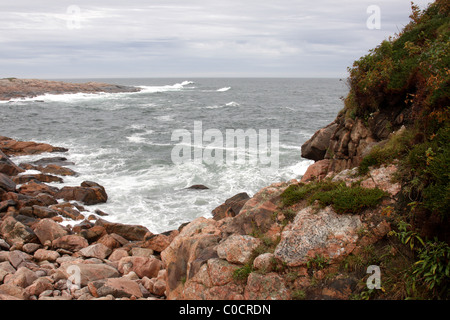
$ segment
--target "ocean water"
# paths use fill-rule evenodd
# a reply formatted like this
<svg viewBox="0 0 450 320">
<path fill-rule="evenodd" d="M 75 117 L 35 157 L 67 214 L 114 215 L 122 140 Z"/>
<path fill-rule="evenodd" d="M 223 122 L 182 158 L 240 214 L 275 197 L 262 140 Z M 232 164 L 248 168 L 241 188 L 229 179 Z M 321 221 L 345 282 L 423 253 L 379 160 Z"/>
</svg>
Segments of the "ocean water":
<svg viewBox="0 0 450 320">
<path fill-rule="evenodd" d="M 68 153 L 17 157 L 13 159 L 16 163 L 36 160 L 45 157 L 62 155 L 75 164 L 68 166 L 80 174 L 76 177 L 65 177 L 64 184 L 52 184 L 58 187 L 65 185 L 77 185 L 86 180 L 96 181 L 105 187 L 109 197 L 108 203 L 86 207 L 91 211 L 99 209 L 108 213 L 107 221 L 144 225 L 154 233 L 171 230 L 200 216 L 211 217 L 211 211 L 230 197 L 240 192 L 247 192 L 250 196 L 271 183 L 301 178 L 311 161 L 301 158 L 301 145 L 313 135 L 315 131 L 332 121 L 343 106 L 341 98 L 349 92 L 344 82 L 337 79 L 211 79 L 76 79 L 71 82 L 97 81 L 142 87 L 142 91 L 137 93 L 47 95 L 29 99 L 0 103 L 1 135 L 20 140 L 31 140 L 68 148 Z M 264 140 L 261 132 L 267 132 L 269 153 L 275 155 L 271 137 L 279 143 L 277 158 L 279 162 L 277 166 L 259 161 L 226 161 L 226 155 L 231 147 L 226 145 L 227 130 L 254 130 L 258 135 L 258 143 Z M 202 137 L 208 131 L 223 135 L 223 147 L 218 147 L 220 140 L 216 140 L 214 155 L 218 157 L 222 149 L 224 162 L 209 163 L 195 157 L 194 148 L 190 148 L 190 141 L 177 138 L 176 132 L 184 132 L 194 141 L 194 134 L 200 132 Z M 173 153 L 176 146 L 192 150 L 191 158 L 179 163 L 174 160 Z M 196 184 L 202 184 L 210 188 L 205 190 L 190 190 L 185 188 Z M 231 150 L 248 154 L 248 147 L 236 145 Z M 205 139 L 199 147 L 207 147 L 213 140 Z M 278 131 L 278 139 L 270 135 Z"/>
</svg>

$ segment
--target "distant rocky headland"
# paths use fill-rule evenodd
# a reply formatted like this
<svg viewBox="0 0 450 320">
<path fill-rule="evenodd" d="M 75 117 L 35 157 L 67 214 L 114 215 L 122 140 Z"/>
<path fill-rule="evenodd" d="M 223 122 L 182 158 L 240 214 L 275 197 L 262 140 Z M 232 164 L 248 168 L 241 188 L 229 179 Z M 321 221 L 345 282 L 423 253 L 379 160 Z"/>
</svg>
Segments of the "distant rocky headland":
<svg viewBox="0 0 450 320">
<path fill-rule="evenodd" d="M 59 94 L 82 93 L 97 93 L 104 92 L 108 93 L 129 92 L 137 92 L 141 90 L 136 87 L 111 84 L 94 82 L 80 83 L 74 83 L 59 81 L 55 81 L 36 79 L 27 79 L 5 78 L 0 80 L 0 100 L 7 100 L 25 98 L 31 98 L 47 94 Z"/>
</svg>

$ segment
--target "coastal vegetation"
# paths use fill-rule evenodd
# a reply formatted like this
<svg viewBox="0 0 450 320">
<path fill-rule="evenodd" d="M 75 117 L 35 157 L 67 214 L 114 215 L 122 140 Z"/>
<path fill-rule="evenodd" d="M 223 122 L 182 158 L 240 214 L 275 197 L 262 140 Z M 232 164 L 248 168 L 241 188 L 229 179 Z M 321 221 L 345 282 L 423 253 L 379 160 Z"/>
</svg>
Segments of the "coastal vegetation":
<svg viewBox="0 0 450 320">
<path fill-rule="evenodd" d="M 437 0 L 422 10 L 412 4 L 411 22 L 398 34 L 386 40 L 349 68 L 349 91 L 344 107 L 335 121 L 314 135 L 305 151 L 315 161 L 301 179 L 275 183 L 262 189 L 251 197 L 243 193 L 234 196 L 212 211 L 213 218 L 198 217 L 174 230 L 155 235 L 142 226 L 114 223 L 92 215 L 83 206 L 107 202 L 106 189 L 93 181 L 85 181 L 79 186 L 54 187 L 44 184 L 75 173 L 51 161 L 69 165 L 63 159 L 47 158 L 46 167 L 29 163 L 14 164 L 8 157 L 54 152 L 68 152 L 64 148 L 0 137 L 0 299 L 23 299 L 38 300 L 61 299 L 218 299 L 222 300 L 307 299 L 450 299 L 450 231 L 448 222 L 450 209 L 449 160 L 450 5 L 448 1 Z M 366 271 L 375 265 L 381 272 L 381 287 L 372 288 L 367 285 L 371 275 Z M 10 84 L 24 81 L 4 78 L 4 99 L 12 99 Z M 62 227 L 62 219 L 81 220 L 78 225 Z M 70 275 L 74 266 L 84 276 L 77 280 Z M 21 175 L 26 170 L 37 170 L 43 174 Z M 96 211 L 102 217 L 108 214 Z"/>
<path fill-rule="evenodd" d="M 360 213 L 362 209 L 377 206 L 383 198 L 383 191 L 375 189 L 365 189 L 355 183 L 369 173 L 371 169 L 393 164 L 398 169 L 394 180 L 402 186 L 398 199 L 394 205 L 386 207 L 385 214 L 390 217 L 392 228 L 386 243 L 379 242 L 366 248 L 366 252 L 349 255 L 343 262 L 344 269 L 351 270 L 368 263 L 381 265 L 383 270 L 383 290 L 368 290 L 362 287 L 359 293 L 354 295 L 354 299 L 448 299 L 450 286 L 450 237 L 448 220 L 450 209 L 450 105 L 450 2 L 438 0 L 422 10 L 412 3 L 411 21 L 402 31 L 386 40 L 359 59 L 348 70 L 350 75 L 348 79 L 349 93 L 344 102 L 344 108 L 339 115 L 344 117 L 341 127 L 361 122 L 376 137 L 386 136 L 372 146 L 369 152 L 363 153 L 351 186 L 329 180 L 314 181 L 290 186 L 281 196 L 284 206 L 291 206 L 302 201 L 310 203 L 316 201 L 321 205 L 331 205 L 339 213 Z M 339 141 L 341 149 L 327 147 L 326 158 L 332 161 L 339 158 L 335 155 L 342 149 L 343 134 Z M 384 127 L 380 129 L 380 122 L 382 118 Z M 338 134 L 330 134 L 331 140 Z"/>
</svg>

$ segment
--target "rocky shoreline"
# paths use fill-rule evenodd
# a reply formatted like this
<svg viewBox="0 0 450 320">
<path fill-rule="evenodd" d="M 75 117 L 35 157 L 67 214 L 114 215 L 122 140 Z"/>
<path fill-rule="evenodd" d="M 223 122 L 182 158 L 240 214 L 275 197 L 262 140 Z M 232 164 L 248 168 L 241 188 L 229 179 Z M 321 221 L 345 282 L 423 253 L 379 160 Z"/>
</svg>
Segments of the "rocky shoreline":
<svg viewBox="0 0 450 320">
<path fill-rule="evenodd" d="M 73 83 L 58 81 L 54 81 L 34 79 L 3 78 L 5 79 L 0 79 L 0 100 L 6 101 L 13 99 L 32 98 L 47 94 L 58 94 L 81 93 L 109 93 L 132 92 L 137 92 L 141 90 L 136 87 L 117 85 L 96 82 L 80 83 Z"/>
<path fill-rule="evenodd" d="M 67 150 L 41 143 L 17 141 L 6 137 L 0 138 L 0 299 L 50 300 L 177 299 L 230 299 L 247 300 L 274 299 L 287 300 L 302 297 L 308 299 L 349 299 L 360 279 L 361 274 L 341 272 L 339 267 L 345 258 L 384 238 L 390 230 L 389 220 L 383 213 L 383 209 L 394 202 L 401 186 L 391 183 L 391 178 L 397 168 L 393 165 L 374 169 L 358 180 L 361 185 L 368 188 L 380 188 L 387 193 L 382 205 L 365 211 L 361 215 L 339 214 L 330 206 L 324 207 L 303 203 L 287 209 L 283 207 L 280 195 L 290 186 L 302 183 L 296 180 L 270 185 L 251 197 L 244 193 L 236 195 L 214 210 L 212 219 L 198 218 L 174 230 L 155 235 L 143 226 L 107 222 L 107 214 L 99 211 L 94 216 L 85 210 L 85 206 L 108 201 L 107 190 L 95 182 L 85 181 L 79 186 L 56 188 L 45 183 L 63 181 L 64 176 L 77 174 L 64 166 L 67 160 L 59 155 Z M 33 163 L 15 164 L 10 158 L 18 155 L 43 153 L 43 158 Z M 355 181 L 354 171 L 347 170 L 328 178 L 350 184 Z M 311 260 L 319 256 L 327 260 L 323 268 L 311 268 Z M 63 226 L 61 222 L 68 219 L 75 221 L 73 226 Z M 26 174 L 29 169 L 41 171 L 41 174 Z M 48 156 L 57 151 L 58 157 Z"/>
</svg>

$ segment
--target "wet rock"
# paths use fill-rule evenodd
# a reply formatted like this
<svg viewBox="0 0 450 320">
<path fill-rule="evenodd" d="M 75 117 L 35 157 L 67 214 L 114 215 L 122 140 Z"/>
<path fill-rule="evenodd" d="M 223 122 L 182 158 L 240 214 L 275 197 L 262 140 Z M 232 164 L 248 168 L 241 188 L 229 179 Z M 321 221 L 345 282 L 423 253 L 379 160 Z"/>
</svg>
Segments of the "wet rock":
<svg viewBox="0 0 450 320">
<path fill-rule="evenodd" d="M 29 163 L 36 166 L 45 166 L 50 164 L 54 164 L 62 166 L 65 165 L 74 165 L 74 163 L 72 162 L 67 161 L 67 158 L 63 157 L 45 157 L 47 158 L 42 158 L 38 160 Z"/>
<path fill-rule="evenodd" d="M 44 153 L 49 152 L 65 152 L 69 150 L 59 147 L 55 147 L 45 143 L 38 143 L 31 141 L 17 141 L 13 139 L 6 137 L 0 137 L 0 150 L 2 150 L 5 155 L 9 156 L 13 156 L 30 155 Z"/>
<path fill-rule="evenodd" d="M 204 185 L 199 184 L 197 185 L 193 185 L 185 189 L 196 190 L 202 190 L 209 189 L 208 187 Z"/>
<path fill-rule="evenodd" d="M 21 194 L 26 195 L 34 197 L 42 193 L 48 194 L 52 196 L 54 196 L 59 192 L 59 188 L 49 186 L 44 183 L 34 180 L 22 185 L 17 191 Z"/>
<path fill-rule="evenodd" d="M 100 203 L 104 203 L 107 201 L 108 197 L 105 191 L 104 187 L 96 183 L 92 182 L 85 181 L 78 187 L 72 187 L 68 186 L 64 187 L 57 193 L 56 197 L 64 199 L 66 201 L 70 201 L 75 200 L 87 205 L 92 205 Z"/>
<path fill-rule="evenodd" d="M 55 182 L 62 183 L 63 179 L 59 177 L 51 175 L 43 174 L 27 174 L 18 176 L 12 178 L 12 181 L 17 184 L 22 184 L 35 180 L 42 182 L 48 182 L 46 183 Z"/>
</svg>

